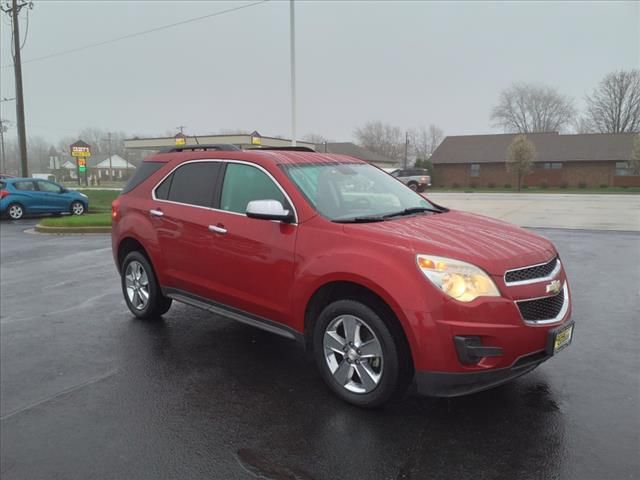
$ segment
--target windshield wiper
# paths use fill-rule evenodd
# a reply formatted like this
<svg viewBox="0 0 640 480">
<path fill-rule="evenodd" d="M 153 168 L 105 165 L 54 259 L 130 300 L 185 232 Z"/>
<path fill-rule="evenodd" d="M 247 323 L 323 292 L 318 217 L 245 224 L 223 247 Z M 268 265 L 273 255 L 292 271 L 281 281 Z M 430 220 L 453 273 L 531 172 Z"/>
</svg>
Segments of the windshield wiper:
<svg viewBox="0 0 640 480">
<path fill-rule="evenodd" d="M 385 221 L 386 217 L 384 216 L 361 216 L 359 217 L 355 217 L 343 219 L 334 219 L 333 222 L 338 223 L 365 223 L 380 222 Z"/>
<path fill-rule="evenodd" d="M 410 207 L 412 208 L 407 208 L 401 211 L 391 213 L 383 216 L 386 219 L 398 216 L 403 216 L 410 215 L 418 213 L 427 212 L 438 213 L 442 213 L 442 210 L 426 207 Z"/>
</svg>

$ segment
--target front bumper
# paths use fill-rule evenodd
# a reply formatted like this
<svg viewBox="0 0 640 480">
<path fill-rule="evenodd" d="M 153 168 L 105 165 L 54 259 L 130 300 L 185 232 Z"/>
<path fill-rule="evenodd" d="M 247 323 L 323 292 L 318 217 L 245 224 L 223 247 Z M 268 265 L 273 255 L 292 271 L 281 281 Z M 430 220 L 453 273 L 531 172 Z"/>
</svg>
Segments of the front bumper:
<svg viewBox="0 0 640 480">
<path fill-rule="evenodd" d="M 416 373 L 415 380 L 418 394 L 427 396 L 440 397 L 455 397 L 475 393 L 495 387 L 505 383 L 529 372 L 551 357 L 545 350 L 521 357 L 512 367 L 483 371 L 465 372 L 461 373 L 420 371 Z"/>
</svg>

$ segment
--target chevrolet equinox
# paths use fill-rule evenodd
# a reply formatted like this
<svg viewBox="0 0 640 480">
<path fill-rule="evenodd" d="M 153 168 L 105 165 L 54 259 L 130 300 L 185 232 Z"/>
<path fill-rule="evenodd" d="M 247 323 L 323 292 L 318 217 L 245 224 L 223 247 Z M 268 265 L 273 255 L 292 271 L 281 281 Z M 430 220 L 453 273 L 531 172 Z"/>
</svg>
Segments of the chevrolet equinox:
<svg viewBox="0 0 640 480">
<path fill-rule="evenodd" d="M 197 148 L 178 148 L 146 158 L 112 206 L 112 245 L 126 305 L 139 318 L 159 318 L 175 300 L 301 342 L 313 355 L 323 379 L 335 394 L 354 405 L 373 408 L 401 395 L 412 383 L 419 394 L 444 397 L 463 395 L 494 387 L 533 370 L 572 342 L 573 327 L 569 287 L 560 257 L 552 243 L 537 234 L 495 219 L 445 208 L 433 203 L 377 167 L 351 157 L 291 149 L 238 150 L 230 145 Z"/>
</svg>

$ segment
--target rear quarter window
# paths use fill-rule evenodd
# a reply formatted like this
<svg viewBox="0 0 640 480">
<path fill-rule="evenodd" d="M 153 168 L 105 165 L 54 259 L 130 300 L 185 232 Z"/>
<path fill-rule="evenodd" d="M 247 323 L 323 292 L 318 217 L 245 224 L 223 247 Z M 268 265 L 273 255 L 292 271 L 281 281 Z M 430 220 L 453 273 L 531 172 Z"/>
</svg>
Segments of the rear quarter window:
<svg viewBox="0 0 640 480">
<path fill-rule="evenodd" d="M 138 166 L 134 174 L 124 187 L 121 193 L 127 193 L 133 190 L 161 168 L 166 164 L 162 162 L 144 162 L 139 166 Z"/>
</svg>

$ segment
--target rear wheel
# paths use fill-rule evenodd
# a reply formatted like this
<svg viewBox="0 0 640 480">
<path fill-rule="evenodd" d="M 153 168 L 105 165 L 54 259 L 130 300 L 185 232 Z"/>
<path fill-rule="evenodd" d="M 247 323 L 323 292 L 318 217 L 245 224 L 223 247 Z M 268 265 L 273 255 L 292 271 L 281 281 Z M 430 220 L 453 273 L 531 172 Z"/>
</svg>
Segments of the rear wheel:
<svg viewBox="0 0 640 480">
<path fill-rule="evenodd" d="M 417 182 L 410 182 L 409 181 L 408 186 L 411 190 L 416 191 L 418 190 L 418 186 Z"/>
<path fill-rule="evenodd" d="M 162 295 L 160 288 L 150 263 L 141 252 L 135 251 L 128 254 L 125 258 L 121 267 L 121 280 L 122 288 L 126 303 L 129 309 L 136 317 L 146 319 L 159 317 L 168 311 L 171 306 L 172 300 Z"/>
<path fill-rule="evenodd" d="M 81 215 L 85 213 L 85 209 L 84 204 L 80 201 L 74 201 L 73 203 L 72 201 L 70 208 L 71 212 L 75 215 Z"/>
<path fill-rule="evenodd" d="M 401 394 L 406 388 L 408 375 L 404 345 L 396 340 L 385 320 L 367 305 L 355 300 L 338 300 L 328 305 L 319 316 L 314 329 L 314 355 L 324 380 L 334 393 L 348 402 L 361 407 L 376 407 L 385 403 L 397 394 Z"/>
<path fill-rule="evenodd" d="M 13 220 L 18 220 L 22 218 L 24 214 L 24 209 L 21 204 L 13 203 L 15 204 L 10 204 L 7 209 L 7 213 L 9 217 Z"/>
</svg>

